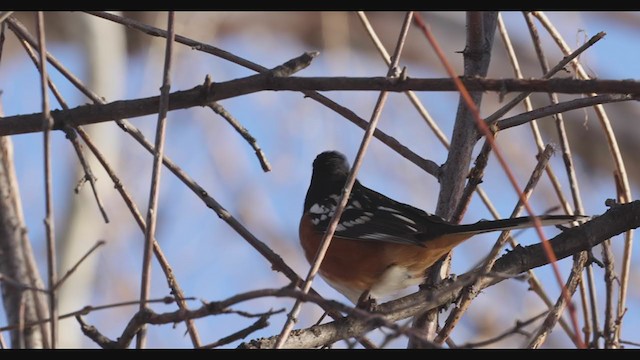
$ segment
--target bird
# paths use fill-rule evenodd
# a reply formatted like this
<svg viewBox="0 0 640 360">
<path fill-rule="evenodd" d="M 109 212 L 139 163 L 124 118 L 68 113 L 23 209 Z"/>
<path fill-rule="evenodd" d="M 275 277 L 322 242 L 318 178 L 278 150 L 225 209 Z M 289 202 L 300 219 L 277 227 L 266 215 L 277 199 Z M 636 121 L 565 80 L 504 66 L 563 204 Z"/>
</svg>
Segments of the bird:
<svg viewBox="0 0 640 360">
<path fill-rule="evenodd" d="M 428 269 L 438 260 L 456 246 L 477 234 L 489 232 L 534 227 L 533 217 L 519 217 L 496 220 L 483 220 L 469 224 L 457 224 L 451 223 L 438 216 L 388 197 L 363 185 L 356 179 L 345 208 L 335 230 L 333 238 L 319 269 L 320 276 L 332 287 L 356 305 L 398 293 L 405 288 L 423 283 Z M 349 162 L 342 153 L 334 150 L 320 153 L 313 162 L 311 180 L 304 202 L 303 214 L 299 223 L 299 240 L 307 261 L 312 264 L 324 234 L 335 212 L 350 170 Z M 557 225 L 575 221 L 578 217 L 570 215 L 543 215 L 537 217 L 543 225 Z"/>
</svg>

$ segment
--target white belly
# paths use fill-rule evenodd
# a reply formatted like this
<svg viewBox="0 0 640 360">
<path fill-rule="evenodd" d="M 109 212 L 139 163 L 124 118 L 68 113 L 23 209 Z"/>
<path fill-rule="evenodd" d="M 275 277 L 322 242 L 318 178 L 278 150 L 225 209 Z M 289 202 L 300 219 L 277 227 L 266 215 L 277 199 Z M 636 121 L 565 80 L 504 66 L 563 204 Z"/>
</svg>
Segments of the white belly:
<svg viewBox="0 0 640 360">
<path fill-rule="evenodd" d="M 394 265 L 387 269 L 373 286 L 370 290 L 370 297 L 377 300 L 381 299 L 387 296 L 395 294 L 408 287 L 418 285 L 422 283 L 424 279 L 421 276 L 415 277 L 412 273 L 408 272 L 406 268 Z M 323 279 L 332 287 L 349 299 L 353 304 L 357 304 L 358 301 L 364 290 L 350 288 L 339 283 L 330 280 L 323 276 Z"/>
</svg>

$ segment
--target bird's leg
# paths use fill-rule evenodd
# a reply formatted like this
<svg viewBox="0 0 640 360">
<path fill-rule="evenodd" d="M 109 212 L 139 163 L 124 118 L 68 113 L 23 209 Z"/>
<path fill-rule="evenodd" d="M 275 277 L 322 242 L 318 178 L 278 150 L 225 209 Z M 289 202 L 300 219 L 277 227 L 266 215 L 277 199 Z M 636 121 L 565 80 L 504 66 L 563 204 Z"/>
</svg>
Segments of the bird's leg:
<svg viewBox="0 0 640 360">
<path fill-rule="evenodd" d="M 325 311 L 322 315 L 314 325 L 315 326 L 320 325 L 320 324 L 324 318 L 329 314 Z"/>
<path fill-rule="evenodd" d="M 377 302 L 376 302 L 375 298 L 371 297 L 370 294 L 370 289 L 363 291 L 357 302 L 356 307 L 365 310 L 369 312 L 373 312 L 377 306 Z"/>
</svg>

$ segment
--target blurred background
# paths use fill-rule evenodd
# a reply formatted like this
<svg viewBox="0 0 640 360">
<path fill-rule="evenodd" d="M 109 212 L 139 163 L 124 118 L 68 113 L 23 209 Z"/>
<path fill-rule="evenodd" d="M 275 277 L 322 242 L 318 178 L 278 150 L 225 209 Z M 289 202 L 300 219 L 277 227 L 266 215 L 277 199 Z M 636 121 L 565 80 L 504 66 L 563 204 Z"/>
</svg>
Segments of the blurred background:
<svg viewBox="0 0 640 360">
<path fill-rule="evenodd" d="M 260 92 L 219 102 L 253 134 L 272 166 L 272 172 L 263 172 L 253 150 L 223 118 L 204 107 L 169 112 L 165 153 L 258 238 L 278 254 L 302 277 L 309 268 L 298 243 L 297 226 L 311 173 L 311 162 L 320 151 L 338 149 L 353 161 L 364 131 L 329 109 L 297 92 Z M 87 150 L 110 221 L 105 225 L 87 183 L 75 194 L 74 189 L 82 175 L 75 152 L 62 132 L 52 133 L 55 224 L 59 270 L 63 274 L 98 240 L 106 241 L 60 289 L 60 315 L 82 308 L 138 299 L 144 237 L 108 177 Z M 309 67 L 295 76 L 385 76 L 387 68 L 354 12 L 177 12 L 176 33 L 209 44 L 271 69 L 307 51 L 321 51 Z M 165 167 L 161 177 L 157 237 L 185 294 L 206 301 L 221 300 L 240 292 L 288 285 L 287 277 L 273 271 L 267 262 Z M 159 95 L 166 41 L 83 12 L 45 12 L 47 49 L 80 79 L 108 102 Z M 640 13 L 604 12 L 552 12 L 547 15 L 574 50 L 597 32 L 606 31 L 606 37 L 579 57 L 591 76 L 603 79 L 640 79 L 640 47 L 635 46 L 640 28 Z M 588 109 L 564 113 L 586 213 L 592 216 L 606 212 L 605 199 L 617 197 L 612 164 L 604 135 L 593 111 Z M 508 280 L 481 293 L 451 337 L 458 344 L 490 338 L 545 310 L 545 304 L 522 281 Z M 373 140 L 358 177 L 363 184 L 404 202 L 433 213 L 439 188 L 438 181 L 379 141 Z M 15 163 L 28 232 L 42 275 L 46 279 L 42 133 L 12 136 Z M 147 207 L 153 157 L 112 122 L 86 126 L 145 215 Z M 6 116 L 41 112 L 40 75 L 11 32 L 7 30 L 0 66 L 1 105 Z M 448 154 L 404 94 L 391 93 L 378 127 L 418 154 L 441 165 Z M 215 82 L 253 75 L 253 71 L 177 43 L 171 77 L 171 91 L 193 88 L 210 75 Z M 639 153 L 638 103 L 628 102 L 605 105 L 624 158 L 634 195 L 638 193 L 640 167 L 634 157 Z M 461 74 L 465 36 L 465 12 L 421 12 L 456 71 Z M 497 141 L 522 187 L 536 164 L 536 147 L 527 125 L 502 132 Z M 424 36 L 412 26 L 400 63 L 411 77 L 447 77 Z M 521 12 L 502 12 L 525 77 L 538 77 L 542 74 Z M 490 159 L 482 186 L 502 216 L 507 217 L 518 199 L 494 158 Z M 459 98 L 455 92 L 421 92 L 418 97 L 449 139 Z M 634 254 L 622 339 L 640 343 L 640 278 L 637 250 Z M 195 320 L 204 345 L 243 328 L 255 321 L 235 315 L 217 315 Z M 461 274 L 479 263 L 495 241 L 496 234 L 479 237 L 455 249 L 452 273 Z M 130 306 L 89 313 L 84 319 L 115 340 L 138 307 Z M 401 12 L 372 12 L 366 15 L 390 53 L 393 49 L 405 14 Z M 174 326 L 151 326 L 148 331 L 148 347 L 192 347 L 183 322 Z M 378 93 L 348 91 L 323 94 L 368 120 L 371 115 Z M 97 345 L 83 335 L 75 318 L 60 321 L 60 346 L 93 348 Z M 500 38 L 496 33 L 488 78 L 510 78 L 514 76 Z M 540 214 L 559 205 L 548 178 L 543 177 L 531 198 L 533 209 Z M 91 102 L 50 66 L 48 72 L 71 107 Z M 236 308 L 258 312 L 291 307 L 293 300 L 266 298 L 241 304 Z M 119 14 L 166 30 L 166 12 L 125 12 Z M 151 298 L 170 295 L 163 274 L 154 259 Z M 488 116 L 514 95 L 485 94 L 480 115 Z M 475 194 L 463 223 L 492 217 Z M 560 292 L 548 266 L 535 270 L 554 302 Z M 157 115 L 130 119 L 153 143 Z M 316 306 L 305 304 L 297 328 L 314 324 L 323 312 Z M 250 335 L 248 339 L 278 334 L 286 318 L 284 314 L 270 318 L 271 326 Z M 543 29 L 539 30 L 551 67 L 563 56 Z M 545 143 L 559 144 L 552 118 L 538 120 Z M 573 347 L 567 335 L 556 327 L 545 347 Z M 550 161 L 567 194 L 569 187 L 560 152 Z M 324 296 L 348 302 L 319 278 L 312 286 Z M 597 309 L 604 309 L 603 270 L 594 267 L 598 287 Z M 527 337 L 516 335 L 491 345 L 497 347 L 522 347 Z M 35 35 L 35 13 L 13 13 Z M 519 242 L 529 244 L 539 241 L 533 231 L 518 233 Z M 622 259 L 623 237 L 612 240 L 615 259 Z M 535 108 L 549 104 L 546 93 L 531 96 Z M 150 305 L 156 312 L 173 311 L 176 305 Z M 571 259 L 559 262 L 564 277 L 569 273 Z M 406 347 L 406 339 L 400 337 L 389 346 Z M 506 116 L 525 111 L 519 105 Z M 5 313 L 0 309 L 0 324 L 6 324 Z M 381 339 L 384 335 L 377 331 L 370 338 Z M 52 109 L 61 107 L 52 99 Z M 558 232 L 550 227 L 548 237 Z M 572 76 L 570 69 L 560 76 Z"/>
</svg>

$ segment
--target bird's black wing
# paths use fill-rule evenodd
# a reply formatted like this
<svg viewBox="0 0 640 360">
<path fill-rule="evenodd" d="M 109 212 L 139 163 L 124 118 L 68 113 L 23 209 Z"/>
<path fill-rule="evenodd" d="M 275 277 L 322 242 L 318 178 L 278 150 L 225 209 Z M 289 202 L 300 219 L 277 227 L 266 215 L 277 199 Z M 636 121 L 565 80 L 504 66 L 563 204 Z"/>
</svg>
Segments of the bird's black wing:
<svg viewBox="0 0 640 360">
<path fill-rule="evenodd" d="M 336 229 L 335 235 L 355 240 L 372 241 L 381 241 L 397 243 L 419 245 L 446 232 L 453 226 L 436 215 L 430 214 L 409 205 L 401 203 L 387 197 L 356 182 L 349 200 Z M 312 206 L 309 211 L 313 225 L 320 231 L 325 231 L 335 211 L 339 198 L 337 194 L 331 196 Z"/>
</svg>

